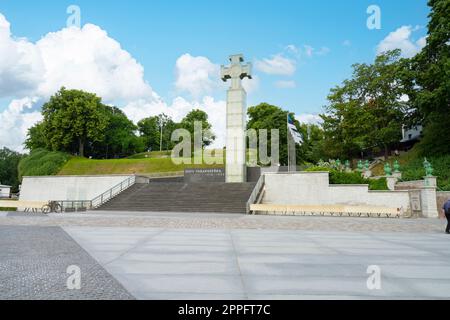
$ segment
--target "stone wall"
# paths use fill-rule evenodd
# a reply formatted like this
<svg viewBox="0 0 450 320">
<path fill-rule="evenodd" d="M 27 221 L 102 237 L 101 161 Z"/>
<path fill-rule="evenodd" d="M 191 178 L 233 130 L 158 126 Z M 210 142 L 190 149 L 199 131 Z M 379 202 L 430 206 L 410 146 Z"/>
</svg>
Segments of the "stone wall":
<svg viewBox="0 0 450 320">
<path fill-rule="evenodd" d="M 424 185 L 424 180 L 418 180 L 414 181 L 405 181 L 397 182 L 396 186 L 395 187 L 396 190 L 404 190 L 421 189 Z"/>
<path fill-rule="evenodd" d="M 409 191 L 369 191 L 368 185 L 329 185 L 329 172 L 299 172 L 301 173 L 283 174 L 265 174 L 265 194 L 263 203 L 270 204 L 303 205 L 363 205 L 398 208 L 403 208 L 405 214 L 410 213 Z"/>
<path fill-rule="evenodd" d="M 59 176 L 37 177 L 24 177 L 22 183 L 20 195 L 20 200 L 25 201 L 49 201 L 53 200 L 57 201 L 66 200 L 91 200 L 124 181 L 132 175 L 109 175 L 107 176 Z"/>
</svg>

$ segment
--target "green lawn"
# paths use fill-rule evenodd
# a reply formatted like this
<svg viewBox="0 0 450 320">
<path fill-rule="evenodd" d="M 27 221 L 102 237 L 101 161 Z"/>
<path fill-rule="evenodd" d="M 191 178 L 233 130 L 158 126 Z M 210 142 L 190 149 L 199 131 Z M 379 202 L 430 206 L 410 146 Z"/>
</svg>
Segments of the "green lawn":
<svg viewBox="0 0 450 320">
<path fill-rule="evenodd" d="M 58 175 L 92 175 L 115 174 L 143 174 L 164 173 L 184 171 L 185 168 L 190 168 L 194 167 L 199 168 L 219 168 L 224 166 L 222 165 L 208 165 L 204 164 L 200 165 L 191 164 L 175 165 L 170 158 L 161 158 L 123 159 L 99 160 L 92 160 L 84 158 L 73 157 L 63 166 Z"/>
<path fill-rule="evenodd" d="M 170 157 L 171 153 L 170 151 L 151 151 L 153 152 L 148 152 L 136 154 L 128 157 L 127 159 L 138 159 L 157 158 L 166 158 Z"/>
</svg>

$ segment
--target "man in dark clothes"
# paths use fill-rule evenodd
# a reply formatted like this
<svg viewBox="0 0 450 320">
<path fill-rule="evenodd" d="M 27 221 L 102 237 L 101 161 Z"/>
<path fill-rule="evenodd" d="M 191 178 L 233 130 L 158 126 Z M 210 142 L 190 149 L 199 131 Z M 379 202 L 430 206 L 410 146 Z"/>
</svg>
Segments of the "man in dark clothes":
<svg viewBox="0 0 450 320">
<path fill-rule="evenodd" d="M 448 222 L 446 229 L 446 233 L 449 234 L 450 234 L 450 199 L 445 202 L 442 209 L 443 215 L 445 215 L 446 218 Z"/>
</svg>

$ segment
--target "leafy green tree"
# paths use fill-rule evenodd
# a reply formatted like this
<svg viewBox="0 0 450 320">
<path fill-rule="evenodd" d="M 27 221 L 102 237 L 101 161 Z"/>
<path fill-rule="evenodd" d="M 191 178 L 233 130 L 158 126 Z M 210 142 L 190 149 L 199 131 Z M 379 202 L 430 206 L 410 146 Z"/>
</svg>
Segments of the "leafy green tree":
<svg viewBox="0 0 450 320">
<path fill-rule="evenodd" d="M 325 131 L 325 149 L 329 151 L 331 156 L 348 157 L 359 155 L 361 151 L 369 149 L 374 150 L 384 150 L 386 156 L 390 147 L 401 140 L 401 132 L 404 116 L 410 108 L 409 103 L 404 99 L 405 87 L 400 75 L 403 70 L 403 65 L 400 59 L 400 50 L 394 50 L 377 56 L 373 64 L 355 64 L 352 78 L 344 81 L 342 85 L 332 89 L 328 98 L 329 104 L 325 109 L 326 113 L 320 116 L 324 119 L 323 127 Z"/>
<path fill-rule="evenodd" d="M 171 140 L 171 136 L 173 131 L 177 128 L 177 125 L 171 118 L 164 114 L 143 119 L 138 122 L 138 128 L 144 144 L 146 149 L 150 149 L 154 151 L 159 150 L 171 150 L 174 145 Z"/>
<path fill-rule="evenodd" d="M 24 144 L 27 149 L 32 150 L 42 148 L 44 149 L 49 148 L 45 134 L 45 127 L 43 122 L 39 122 L 33 126 L 29 129 L 27 134 L 27 138 Z"/>
<path fill-rule="evenodd" d="M 97 158 L 112 158 L 125 157 L 136 153 L 143 152 L 145 148 L 142 140 L 135 133 L 137 130 L 137 126 L 132 123 L 123 112 L 123 111 L 116 107 L 104 106 L 104 110 L 108 124 L 105 130 L 103 141 L 95 142 L 89 145 L 90 154 Z"/>
<path fill-rule="evenodd" d="M 303 143 L 297 147 L 297 158 L 302 160 L 303 162 L 312 163 L 316 163 L 322 160 L 327 158 L 327 154 L 324 150 L 324 132 L 320 125 L 313 124 L 300 124 L 299 128 L 300 128 L 299 132 L 303 135 Z"/>
<path fill-rule="evenodd" d="M 11 150 L 7 148 L 2 148 L 4 149 L 0 149 L 0 183 L 3 184 L 8 185 L 12 187 L 12 192 L 18 192 L 18 187 L 20 183 L 18 176 L 18 166 L 20 161 L 23 157 L 23 155 L 17 152 Z"/>
<path fill-rule="evenodd" d="M 55 151 L 65 151 L 73 153 L 78 149 L 78 155 L 83 157 L 85 153 L 85 148 L 88 141 L 95 143 L 103 140 L 108 123 L 108 119 L 105 114 L 101 99 L 94 94 L 78 90 L 67 90 L 64 88 L 51 97 L 49 102 L 45 103 L 42 109 L 43 119 L 43 130 L 48 146 Z"/>
<path fill-rule="evenodd" d="M 429 0 L 428 5 L 432 8 L 429 17 L 427 42 L 423 50 L 411 60 L 411 71 L 413 72 L 414 80 L 411 85 L 412 88 L 418 88 L 417 93 L 411 97 L 416 108 L 412 116 L 417 123 L 419 122 L 424 125 L 424 138 L 420 145 L 424 154 L 450 154 L 450 135 L 448 131 L 450 127 L 450 20 L 450 0 Z"/>
<path fill-rule="evenodd" d="M 248 108 L 247 112 L 249 119 L 247 125 L 247 129 L 255 129 L 259 135 L 259 130 L 266 129 L 268 133 L 268 154 L 270 154 L 270 147 L 272 142 L 271 131 L 273 129 L 279 129 L 279 141 L 280 163 L 282 165 L 287 165 L 288 163 L 287 129 L 287 112 L 276 106 L 266 103 L 262 103 L 258 105 Z M 298 130 L 300 126 L 293 113 L 289 115 L 293 118 Z M 298 158 L 299 164 L 303 159 Z M 299 150 L 298 145 L 296 150 Z"/>
<path fill-rule="evenodd" d="M 188 113 L 182 120 L 180 124 L 180 127 L 190 132 L 193 145 L 194 141 L 194 128 L 195 122 L 201 122 L 202 126 L 203 134 L 203 139 L 202 143 L 204 148 L 211 145 L 216 138 L 214 134 L 213 134 L 211 130 L 212 126 L 209 122 L 207 113 L 201 110 L 196 109 Z"/>
</svg>

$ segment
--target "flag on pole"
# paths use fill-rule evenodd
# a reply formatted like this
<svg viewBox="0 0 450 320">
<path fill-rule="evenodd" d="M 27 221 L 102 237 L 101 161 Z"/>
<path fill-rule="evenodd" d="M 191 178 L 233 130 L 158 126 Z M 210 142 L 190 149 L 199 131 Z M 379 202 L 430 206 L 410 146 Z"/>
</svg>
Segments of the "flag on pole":
<svg viewBox="0 0 450 320">
<path fill-rule="evenodd" d="M 288 114 L 287 118 L 288 120 L 288 125 L 289 131 L 292 137 L 296 144 L 301 144 L 303 143 L 303 139 L 301 134 L 298 132 L 297 128 L 294 123 L 294 121 L 290 115 Z"/>
</svg>

